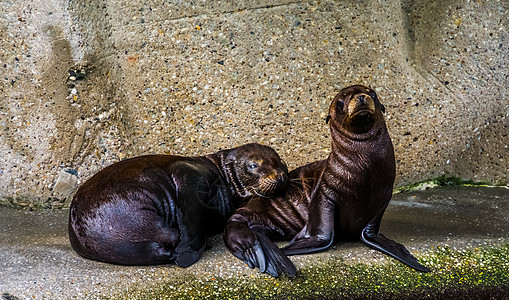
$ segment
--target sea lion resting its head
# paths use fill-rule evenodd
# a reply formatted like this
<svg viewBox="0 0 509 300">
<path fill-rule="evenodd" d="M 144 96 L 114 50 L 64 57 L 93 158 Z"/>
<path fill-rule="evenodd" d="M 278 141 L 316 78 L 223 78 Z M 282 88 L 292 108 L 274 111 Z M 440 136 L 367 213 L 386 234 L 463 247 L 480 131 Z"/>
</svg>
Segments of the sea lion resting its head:
<svg viewBox="0 0 509 300">
<path fill-rule="evenodd" d="M 285 196 L 272 199 L 253 198 L 245 205 L 239 208 L 229 220 L 224 233 L 224 239 L 228 249 L 237 257 L 245 262 L 251 267 L 255 267 L 274 276 L 286 273 L 291 276 L 295 275 L 295 268 L 286 255 L 310 253 L 325 250 L 336 240 L 361 240 L 367 245 L 394 257 L 413 268 L 425 272 L 430 270 L 421 265 L 407 250 L 404 246 L 383 236 L 379 231 L 383 214 L 391 198 L 395 174 L 394 151 L 383 116 L 385 109 L 378 99 L 374 90 L 360 85 L 346 87 L 338 93 L 330 105 L 327 121 L 330 125 L 332 141 L 332 151 L 326 160 L 314 162 L 289 172 L 290 185 Z M 293 240 L 280 251 L 270 240 Z"/>
<path fill-rule="evenodd" d="M 285 186 L 287 175 L 287 167 L 273 148 L 257 144 L 248 144 L 243 146 L 200 157 L 187 157 L 164 155 L 148 155 L 125 160 L 109 166 L 97 173 L 80 187 L 71 202 L 68 228 L 71 245 L 77 253 L 86 258 L 115 264 L 136 265 L 165 264 L 175 260 L 177 265 L 183 267 L 190 266 L 198 260 L 205 248 L 207 236 L 221 232 L 228 218 L 239 204 L 241 198 L 254 195 L 265 197 L 272 196 Z"/>
</svg>

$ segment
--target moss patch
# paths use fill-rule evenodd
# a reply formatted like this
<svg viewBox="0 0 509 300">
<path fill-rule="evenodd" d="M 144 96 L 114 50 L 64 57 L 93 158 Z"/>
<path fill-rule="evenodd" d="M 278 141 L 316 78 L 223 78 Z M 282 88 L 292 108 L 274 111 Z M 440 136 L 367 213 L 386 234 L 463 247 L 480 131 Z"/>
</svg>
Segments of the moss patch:
<svg viewBox="0 0 509 300">
<path fill-rule="evenodd" d="M 496 185 L 490 184 L 486 182 L 475 182 L 471 180 L 466 180 L 456 177 L 444 175 L 437 178 L 418 182 L 394 189 L 394 193 L 397 193 L 411 191 L 422 190 L 439 187 L 456 186 L 471 186 L 482 187 L 503 186 L 501 185 Z"/>
<path fill-rule="evenodd" d="M 62 199 L 55 197 L 40 198 L 36 199 L 28 197 L 18 196 L 20 197 L 0 197 L 0 206 L 4 206 L 14 208 L 35 210 L 40 209 L 58 209 L 69 208 L 70 204 L 70 201 L 66 201 L 66 199 Z"/>
<path fill-rule="evenodd" d="M 276 279 L 269 277 L 252 278 L 247 275 L 239 278 L 201 278 L 197 276 L 190 276 L 175 278 L 165 283 L 146 287 L 136 287 L 120 295 L 116 295 L 110 299 L 281 299 L 332 299 L 345 298 L 358 299 L 363 298 L 377 299 L 412 298 L 445 299 L 509 297 L 509 244 L 497 247 L 476 248 L 467 250 L 452 250 L 448 248 L 440 248 L 432 250 L 420 257 L 421 262 L 433 270 L 428 274 L 417 272 L 394 260 L 384 265 L 349 264 L 341 259 L 302 268 L 294 279 L 284 278 Z"/>
<path fill-rule="evenodd" d="M 465 180 L 460 178 L 449 176 L 444 175 L 442 176 L 437 178 L 432 181 L 439 187 L 452 186 L 494 186 L 486 182 L 477 182 L 470 180 Z"/>
</svg>

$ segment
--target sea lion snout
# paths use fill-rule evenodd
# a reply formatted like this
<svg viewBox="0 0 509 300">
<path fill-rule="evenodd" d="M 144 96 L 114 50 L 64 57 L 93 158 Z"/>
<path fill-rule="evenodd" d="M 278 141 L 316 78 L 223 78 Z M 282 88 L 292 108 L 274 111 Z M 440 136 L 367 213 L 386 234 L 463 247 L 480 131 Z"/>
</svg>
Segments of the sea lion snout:
<svg viewBox="0 0 509 300">
<path fill-rule="evenodd" d="M 276 180 L 281 183 L 282 183 L 286 182 L 288 176 L 286 175 L 288 174 L 282 171 L 276 175 Z"/>
<path fill-rule="evenodd" d="M 369 95 L 362 93 L 364 94 L 358 94 L 351 98 L 348 104 L 348 114 L 350 118 L 354 117 L 358 115 L 361 116 L 374 115 L 376 110 L 375 102 L 373 98 Z"/>
<path fill-rule="evenodd" d="M 283 190 L 287 186 L 288 180 L 288 172 L 286 168 L 282 168 L 280 169 L 274 169 L 271 174 L 267 174 L 260 179 L 258 187 L 259 192 L 264 196 L 271 196 L 276 194 Z"/>
<path fill-rule="evenodd" d="M 267 180 L 270 180 L 281 186 L 285 186 L 288 179 L 288 175 L 287 171 L 281 170 L 277 171 L 274 172 L 276 173 L 266 176 Z"/>
</svg>

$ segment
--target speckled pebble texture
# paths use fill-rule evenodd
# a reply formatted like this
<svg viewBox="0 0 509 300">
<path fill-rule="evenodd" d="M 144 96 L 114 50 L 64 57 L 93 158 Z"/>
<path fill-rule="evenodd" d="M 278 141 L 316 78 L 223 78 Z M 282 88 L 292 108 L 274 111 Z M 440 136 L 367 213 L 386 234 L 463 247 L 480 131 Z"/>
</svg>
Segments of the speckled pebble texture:
<svg viewBox="0 0 509 300">
<path fill-rule="evenodd" d="M 340 89 L 351 84 L 364 84 L 375 88 L 387 109 L 386 118 L 395 147 L 397 162 L 397 186 L 446 174 L 491 183 L 508 184 L 509 146 L 508 53 L 509 1 L 449 1 L 439 4 L 435 1 L 225 1 L 15 0 L 1 0 L 0 5 L 0 141 L 0 202 L 39 207 L 65 207 L 78 185 L 102 167 L 124 158 L 151 153 L 200 155 L 251 142 L 258 142 L 274 147 L 292 168 L 326 157 L 330 148 L 329 130 L 324 121 L 329 103 Z"/>
</svg>

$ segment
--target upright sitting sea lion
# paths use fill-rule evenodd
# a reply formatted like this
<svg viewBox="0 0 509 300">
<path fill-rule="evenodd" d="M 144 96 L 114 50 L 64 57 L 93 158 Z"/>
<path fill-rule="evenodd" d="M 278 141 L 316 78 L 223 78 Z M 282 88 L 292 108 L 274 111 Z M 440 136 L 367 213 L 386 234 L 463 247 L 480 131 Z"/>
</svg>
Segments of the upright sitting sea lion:
<svg viewBox="0 0 509 300">
<path fill-rule="evenodd" d="M 227 247 L 235 256 L 244 261 L 251 267 L 259 267 L 261 271 L 277 276 L 285 272 L 292 277 L 295 273 L 295 268 L 285 255 L 310 253 L 325 250 L 336 240 L 361 240 L 367 245 L 392 256 L 415 269 L 424 272 L 430 271 L 412 256 L 403 245 L 385 237 L 379 231 L 383 214 L 391 198 L 395 174 L 395 163 L 393 147 L 383 116 L 385 109 L 378 99 L 374 90 L 360 85 L 354 85 L 341 90 L 336 96 L 330 106 L 327 120 L 330 124 L 332 143 L 332 151 L 326 160 L 318 161 L 293 170 L 289 174 L 290 185 L 285 196 L 272 199 L 254 198 L 237 210 L 229 220 L 225 230 L 224 237 Z M 270 240 L 291 240 L 282 252 Z"/>
<path fill-rule="evenodd" d="M 164 155 L 148 155 L 125 160 L 109 166 L 97 173 L 80 187 L 71 202 L 68 229 L 71 245 L 77 253 L 86 258 L 115 264 L 136 265 L 165 264 L 175 260 L 177 265 L 183 267 L 190 266 L 198 260 L 205 248 L 207 236 L 221 232 L 228 218 L 239 204 L 241 198 L 253 195 L 264 197 L 274 196 L 286 184 L 287 170 L 286 166 L 277 153 L 270 147 L 257 144 L 248 144 L 243 146 L 200 157 L 187 157 Z"/>
</svg>

